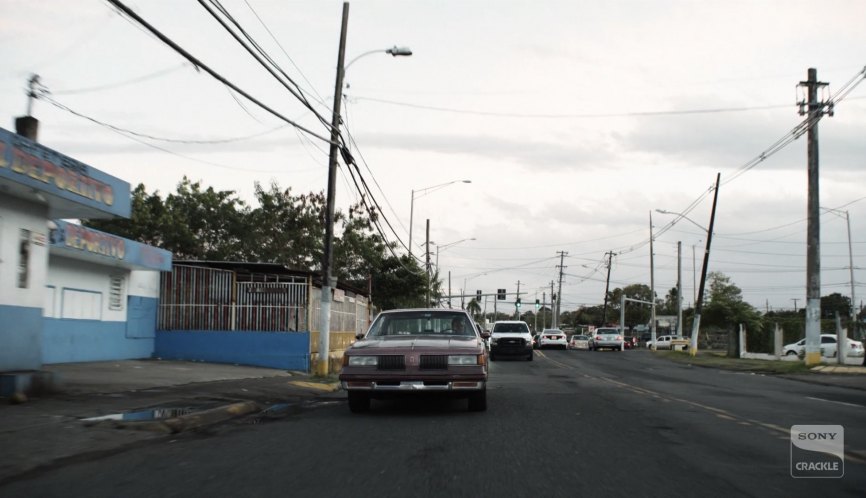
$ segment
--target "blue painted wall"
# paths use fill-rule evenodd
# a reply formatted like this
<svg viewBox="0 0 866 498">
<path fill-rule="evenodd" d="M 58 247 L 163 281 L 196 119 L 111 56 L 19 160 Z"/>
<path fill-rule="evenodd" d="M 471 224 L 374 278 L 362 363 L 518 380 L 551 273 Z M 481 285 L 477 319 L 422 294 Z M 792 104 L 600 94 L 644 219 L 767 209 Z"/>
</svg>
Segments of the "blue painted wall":
<svg viewBox="0 0 866 498">
<path fill-rule="evenodd" d="M 156 333 L 155 356 L 164 359 L 226 363 L 301 371 L 309 371 L 309 343 L 310 337 L 308 332 L 288 332 L 220 331 L 160 331 Z"/>
<path fill-rule="evenodd" d="M 154 338 L 127 338 L 127 322 L 106 322 L 95 320 L 80 320 L 44 318 L 42 335 L 42 358 L 45 364 L 151 358 L 154 350 Z"/>
<path fill-rule="evenodd" d="M 43 321 L 41 308 L 32 308 L 16 306 L 0 305 L 0 371 L 31 370 L 37 370 L 42 367 L 41 350 L 41 345 Z"/>
</svg>

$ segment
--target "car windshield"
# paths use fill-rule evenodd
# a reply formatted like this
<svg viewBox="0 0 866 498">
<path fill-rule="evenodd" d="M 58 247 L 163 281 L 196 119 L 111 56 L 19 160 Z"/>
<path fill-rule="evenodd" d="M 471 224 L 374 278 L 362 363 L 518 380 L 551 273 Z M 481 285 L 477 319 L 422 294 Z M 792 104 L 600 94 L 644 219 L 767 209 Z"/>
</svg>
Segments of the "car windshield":
<svg viewBox="0 0 866 498">
<path fill-rule="evenodd" d="M 595 334 L 616 334 L 618 330 L 614 329 L 597 329 Z"/>
<path fill-rule="evenodd" d="M 465 314 L 443 311 L 419 311 L 415 312 L 385 313 L 378 317 L 371 327 L 368 336 L 374 337 L 391 336 L 436 335 L 451 336 L 475 336 L 476 332 L 471 322 Z"/>
<path fill-rule="evenodd" d="M 509 332 L 524 333 L 528 332 L 528 326 L 523 323 L 495 323 L 493 331 L 495 333 L 502 333 Z"/>
</svg>

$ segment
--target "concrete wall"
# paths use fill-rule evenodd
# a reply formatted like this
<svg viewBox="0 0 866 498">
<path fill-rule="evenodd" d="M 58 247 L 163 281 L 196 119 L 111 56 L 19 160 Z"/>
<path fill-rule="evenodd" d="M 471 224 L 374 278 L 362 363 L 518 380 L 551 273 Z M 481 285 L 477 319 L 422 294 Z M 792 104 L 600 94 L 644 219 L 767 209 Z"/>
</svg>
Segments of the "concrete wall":
<svg viewBox="0 0 866 498">
<path fill-rule="evenodd" d="M 157 331 L 156 337 L 155 356 L 164 359 L 225 363 L 303 371 L 309 371 L 309 332 L 202 331 Z"/>
<path fill-rule="evenodd" d="M 50 269 L 45 290 L 45 315 L 41 350 L 44 363 L 57 363 L 149 358 L 154 353 L 159 271 L 132 271 L 117 267 L 106 266 L 52 255 L 50 259 Z M 119 300 L 112 300 L 112 277 L 121 279 L 121 290 Z"/>
<path fill-rule="evenodd" d="M 42 366 L 41 351 L 42 313 L 46 275 L 48 266 L 47 227 L 48 210 L 46 206 L 17 199 L 0 193 L 0 371 L 37 370 Z M 27 253 L 26 277 L 20 287 L 19 282 L 22 247 Z M 22 240 L 22 230 L 29 231 L 29 239 Z"/>
</svg>

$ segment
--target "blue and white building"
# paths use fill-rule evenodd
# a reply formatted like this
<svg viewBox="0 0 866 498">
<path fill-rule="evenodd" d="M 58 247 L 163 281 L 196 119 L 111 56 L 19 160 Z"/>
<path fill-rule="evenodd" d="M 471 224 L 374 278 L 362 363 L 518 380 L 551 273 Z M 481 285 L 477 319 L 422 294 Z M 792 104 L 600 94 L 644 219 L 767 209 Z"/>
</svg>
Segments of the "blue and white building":
<svg viewBox="0 0 866 498">
<path fill-rule="evenodd" d="M 150 357 L 154 350 L 155 325 L 160 271 L 171 271 L 171 252 L 64 221 L 70 219 L 129 218 L 131 208 L 130 187 L 128 183 L 10 131 L 0 128 L 0 373 L 37 370 L 47 363 L 106 360 Z"/>
</svg>

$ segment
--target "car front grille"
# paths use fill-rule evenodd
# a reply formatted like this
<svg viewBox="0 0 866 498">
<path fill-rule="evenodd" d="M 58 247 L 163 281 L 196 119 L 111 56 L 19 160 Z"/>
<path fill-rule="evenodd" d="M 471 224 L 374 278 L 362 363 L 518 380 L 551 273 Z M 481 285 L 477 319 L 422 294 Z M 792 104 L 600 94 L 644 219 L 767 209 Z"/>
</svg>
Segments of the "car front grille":
<svg viewBox="0 0 866 498">
<path fill-rule="evenodd" d="M 448 366 L 448 355 L 420 355 L 420 369 L 437 370 L 447 370 Z"/>
<path fill-rule="evenodd" d="M 377 370 L 405 370 L 405 359 L 403 355 L 380 355 L 378 358 Z"/>
<path fill-rule="evenodd" d="M 521 338 L 504 338 L 498 340 L 498 344 L 504 346 L 513 346 L 511 347 L 521 346 L 521 347 L 525 345 L 525 339 Z"/>
</svg>

